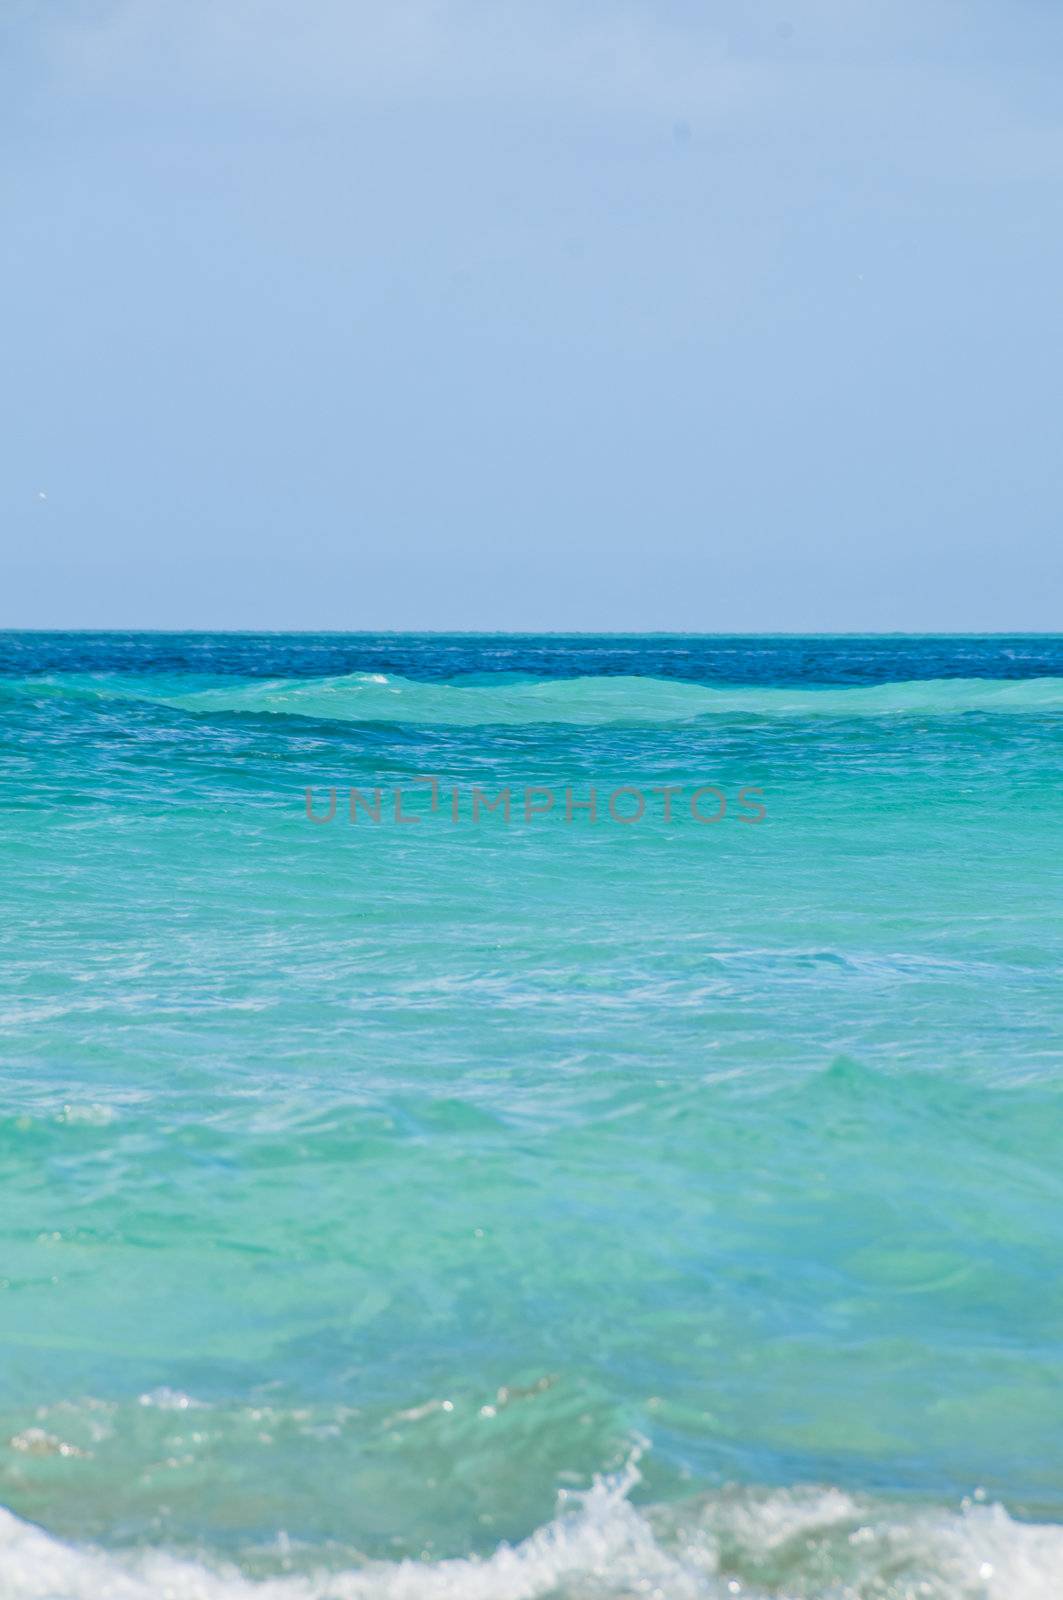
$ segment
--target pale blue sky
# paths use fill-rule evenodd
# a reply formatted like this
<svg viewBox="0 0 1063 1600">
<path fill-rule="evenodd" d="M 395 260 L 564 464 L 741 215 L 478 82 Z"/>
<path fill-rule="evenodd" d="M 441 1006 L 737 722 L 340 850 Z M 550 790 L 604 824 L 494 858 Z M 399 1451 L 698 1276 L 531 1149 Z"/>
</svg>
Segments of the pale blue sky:
<svg viewBox="0 0 1063 1600">
<path fill-rule="evenodd" d="M 1063 384 L 1063 9 L 1053 0 L 735 0 L 697 5 L 688 0 L 495 0 L 5 0 L 0 36 L 3 347 L 0 423 L 0 626 L 701 629 L 1050 629 L 1062 626 L 1060 397 Z"/>
</svg>

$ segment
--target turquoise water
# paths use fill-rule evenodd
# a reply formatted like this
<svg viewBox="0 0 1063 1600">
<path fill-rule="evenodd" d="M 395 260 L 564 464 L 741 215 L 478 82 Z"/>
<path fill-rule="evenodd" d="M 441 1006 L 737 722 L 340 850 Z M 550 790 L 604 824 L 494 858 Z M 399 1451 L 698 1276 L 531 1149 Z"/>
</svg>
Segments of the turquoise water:
<svg viewBox="0 0 1063 1600">
<path fill-rule="evenodd" d="M 621 639 L 0 635 L 0 1503 L 0 1595 L 69 1597 L 662 1596 L 1034 1600 L 1063 1594 L 1063 758 L 1063 639 Z M 719 823 L 696 822 L 688 797 L 709 784 L 728 801 Z M 640 822 L 613 822 L 607 797 L 622 786 L 646 797 Z M 471 816 L 473 788 L 511 791 L 512 810 Z M 380 823 L 347 812 L 350 788 L 382 796 Z M 552 810 L 524 817 L 526 789 L 555 794 Z M 760 790 L 762 821 L 736 798 Z"/>
</svg>

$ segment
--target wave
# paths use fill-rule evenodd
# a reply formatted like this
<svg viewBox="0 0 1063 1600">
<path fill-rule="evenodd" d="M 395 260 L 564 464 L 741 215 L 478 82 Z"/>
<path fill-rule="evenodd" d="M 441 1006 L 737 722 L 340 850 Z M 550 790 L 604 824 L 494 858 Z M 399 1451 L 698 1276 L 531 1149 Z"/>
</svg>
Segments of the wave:
<svg viewBox="0 0 1063 1600">
<path fill-rule="evenodd" d="M 343 1569 L 253 1579 L 231 1564 L 216 1566 L 157 1550 L 118 1554 L 67 1544 L 0 1508 L 0 1568 L 6 1600 L 151 1600 L 165 1594 L 171 1600 L 539 1600 L 626 1600 L 634 1594 L 658 1593 L 675 1600 L 783 1600 L 1052 1600 L 1057 1600 L 1063 1563 L 1063 1526 L 1016 1522 L 1002 1507 L 968 1501 L 955 1511 L 882 1502 L 831 1488 L 721 1491 L 678 1506 L 637 1508 L 628 1496 L 639 1480 L 636 1451 L 622 1473 L 597 1479 L 589 1491 L 563 1491 L 555 1518 L 518 1545 L 503 1544 L 490 1556 L 423 1562 L 368 1562 Z"/>
<path fill-rule="evenodd" d="M 1063 711 L 1063 677 L 1043 677 L 1015 680 L 947 678 L 849 687 L 770 687 L 712 686 L 677 680 L 625 676 L 506 680 L 502 683 L 421 681 L 395 676 L 364 673 L 316 679 L 228 680 L 190 688 L 187 679 L 73 676 L 1 681 L 0 693 L 53 697 L 67 695 L 83 699 L 139 701 L 202 715 L 251 714 L 349 722 L 432 724 L 462 726 L 554 723 L 589 726 L 685 723 L 718 716 L 758 718 L 951 716 L 966 713 L 1043 714 Z"/>
</svg>

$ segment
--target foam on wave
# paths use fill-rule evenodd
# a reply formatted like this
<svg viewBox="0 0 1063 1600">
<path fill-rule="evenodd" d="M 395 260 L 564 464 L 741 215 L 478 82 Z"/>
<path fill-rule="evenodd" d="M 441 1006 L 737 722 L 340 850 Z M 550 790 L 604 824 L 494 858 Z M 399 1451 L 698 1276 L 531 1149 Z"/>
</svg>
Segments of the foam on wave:
<svg viewBox="0 0 1063 1600">
<path fill-rule="evenodd" d="M 967 1503 L 957 1512 L 891 1507 L 829 1488 L 723 1492 L 678 1508 L 637 1509 L 627 1497 L 639 1478 L 636 1453 L 621 1474 L 597 1480 L 589 1491 L 564 1493 L 556 1518 L 516 1546 L 501 1545 L 491 1557 L 396 1563 L 370 1562 L 341 1571 L 251 1579 L 232 1566 L 211 1566 L 158 1551 L 120 1555 L 68 1545 L 0 1508 L 0 1575 L 6 1600 L 252 1600 L 535 1600 L 561 1596 L 569 1600 L 656 1594 L 677 1600 L 903 1600 L 1058 1600 L 1063 1572 L 1063 1526 L 1015 1522 L 1001 1507 Z"/>
</svg>

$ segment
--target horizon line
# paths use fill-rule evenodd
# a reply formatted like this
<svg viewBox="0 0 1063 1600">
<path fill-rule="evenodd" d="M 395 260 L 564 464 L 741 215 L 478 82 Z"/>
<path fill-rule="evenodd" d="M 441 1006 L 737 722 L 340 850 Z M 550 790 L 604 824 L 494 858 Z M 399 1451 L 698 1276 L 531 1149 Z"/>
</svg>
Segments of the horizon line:
<svg viewBox="0 0 1063 1600">
<path fill-rule="evenodd" d="M 785 638 L 850 639 L 1009 638 L 1063 639 L 1063 630 L 1027 629 L 865 629 L 837 630 L 764 628 L 727 630 L 647 629 L 414 628 L 214 627 L 152 627 L 111 625 L 50 627 L 0 626 L 0 635 L 40 636 L 61 634 L 75 636 L 114 634 L 169 637 L 194 636 L 242 636 L 246 637 L 321 636 L 348 638 L 399 637 L 463 638 L 667 638 L 706 639 Z"/>
</svg>

